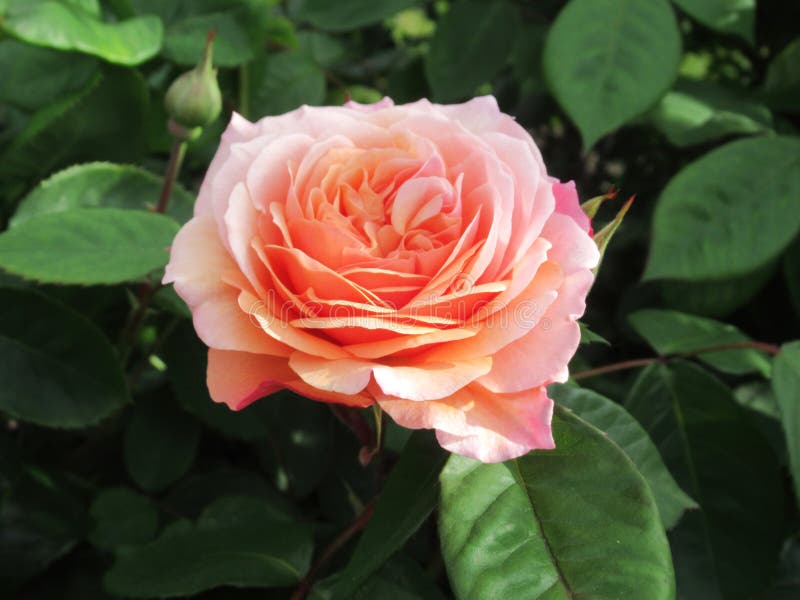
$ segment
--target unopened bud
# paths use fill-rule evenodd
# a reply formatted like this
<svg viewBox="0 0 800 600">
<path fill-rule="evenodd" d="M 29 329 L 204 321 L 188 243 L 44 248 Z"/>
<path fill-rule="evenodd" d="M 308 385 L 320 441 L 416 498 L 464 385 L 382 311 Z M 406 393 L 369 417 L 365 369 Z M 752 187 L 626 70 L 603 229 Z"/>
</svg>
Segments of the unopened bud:
<svg viewBox="0 0 800 600">
<path fill-rule="evenodd" d="M 171 120 L 178 125 L 189 130 L 199 127 L 204 127 L 216 119 L 220 113 L 222 108 L 221 94 L 217 81 L 217 70 L 212 68 L 212 47 L 214 32 L 210 32 L 201 60 L 195 68 L 181 75 L 172 83 L 167 92 L 165 100 L 166 108 Z"/>
</svg>

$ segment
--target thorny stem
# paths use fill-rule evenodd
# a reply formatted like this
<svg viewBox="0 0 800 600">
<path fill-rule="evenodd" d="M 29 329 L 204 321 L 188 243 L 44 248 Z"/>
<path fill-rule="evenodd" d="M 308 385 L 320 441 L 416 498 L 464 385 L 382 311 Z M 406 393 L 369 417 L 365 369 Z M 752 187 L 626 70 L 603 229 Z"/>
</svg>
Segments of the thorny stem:
<svg viewBox="0 0 800 600">
<path fill-rule="evenodd" d="M 655 363 L 667 363 L 677 359 L 690 358 L 707 353 L 739 349 L 757 349 L 775 355 L 779 353 L 780 348 L 775 345 L 763 342 L 753 341 L 746 341 L 715 345 L 685 352 L 647 358 L 628 360 L 578 372 L 572 375 L 572 380 L 579 380 L 614 372 L 632 369 L 649 365 Z"/>
<path fill-rule="evenodd" d="M 323 569 L 340 548 L 346 544 L 351 538 L 365 527 L 373 515 L 377 498 L 373 498 L 364 508 L 357 518 L 330 543 L 323 551 L 311 567 L 307 574 L 299 584 L 290 598 L 290 600 L 303 600 L 311 589 L 317 577 Z"/>
<path fill-rule="evenodd" d="M 186 141 L 179 139 L 175 139 L 172 146 L 169 161 L 165 175 L 158 203 L 155 209 L 157 213 L 165 213 L 168 207 L 174 183 L 180 170 L 186 150 Z"/>
</svg>

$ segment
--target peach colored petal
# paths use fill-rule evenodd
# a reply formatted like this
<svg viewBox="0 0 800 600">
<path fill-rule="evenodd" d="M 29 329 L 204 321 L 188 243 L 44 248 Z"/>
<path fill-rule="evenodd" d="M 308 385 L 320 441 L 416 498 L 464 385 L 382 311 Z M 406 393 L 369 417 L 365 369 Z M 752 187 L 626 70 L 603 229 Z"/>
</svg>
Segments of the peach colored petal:
<svg viewBox="0 0 800 600">
<path fill-rule="evenodd" d="M 551 449 L 555 447 L 550 425 L 552 417 L 553 403 L 547 396 L 545 389 L 540 387 L 513 394 L 497 394 L 476 384 L 472 384 L 441 400 L 418 402 L 394 398 L 378 393 L 376 399 L 380 406 L 401 426 L 416 429 L 422 428 L 435 429 L 440 444 L 450 451 L 486 462 L 500 462 L 521 456 L 534 449 Z"/>
<path fill-rule="evenodd" d="M 373 367 L 373 375 L 378 386 L 384 394 L 413 401 L 435 400 L 451 395 L 490 370 L 492 366 L 492 357 L 485 356 L 476 358 L 450 362 L 425 362 L 411 366 L 397 365 L 399 366 L 377 365 Z"/>
<path fill-rule="evenodd" d="M 410 336 L 401 336 L 379 341 L 371 341 L 343 346 L 344 350 L 357 357 L 368 359 L 376 359 L 389 356 L 409 350 L 423 348 L 430 345 L 456 341 L 474 336 L 476 332 L 465 328 L 440 329 L 430 333 Z"/>
<path fill-rule="evenodd" d="M 350 395 L 356 394 L 365 389 L 371 377 L 372 363 L 366 361 L 344 358 L 346 359 L 330 360 L 298 352 L 294 352 L 289 359 L 289 366 L 304 382 L 316 389 Z"/>
<path fill-rule="evenodd" d="M 258 399 L 286 387 L 285 383 L 295 378 L 288 366 L 288 359 L 248 353 L 220 350 L 213 348 L 209 350 L 208 359 L 207 382 L 210 394 L 214 401 L 227 404 L 232 410 L 238 410 Z"/>
<path fill-rule="evenodd" d="M 566 279 L 559 289 L 557 298 L 529 333 L 505 346 L 494 355 L 495 360 L 491 371 L 479 380 L 482 385 L 495 392 L 512 393 L 566 379 L 565 367 L 576 351 L 580 340 L 580 330 L 576 321 L 584 312 L 586 295 L 593 282 L 591 271 L 578 271 Z"/>
<path fill-rule="evenodd" d="M 253 238 L 257 235 L 257 214 L 251 198 L 244 183 L 239 183 L 232 190 L 227 211 L 225 212 L 224 221 L 227 231 L 228 244 L 232 254 L 239 268 L 259 295 L 263 295 L 266 291 L 263 283 L 267 278 L 267 272 L 265 267 L 253 250 L 252 245 Z"/>
</svg>

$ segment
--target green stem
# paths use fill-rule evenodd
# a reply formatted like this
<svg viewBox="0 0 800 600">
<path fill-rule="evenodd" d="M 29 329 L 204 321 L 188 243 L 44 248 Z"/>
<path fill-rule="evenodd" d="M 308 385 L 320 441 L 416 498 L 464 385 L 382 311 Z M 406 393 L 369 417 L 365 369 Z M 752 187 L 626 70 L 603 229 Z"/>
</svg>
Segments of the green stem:
<svg viewBox="0 0 800 600">
<path fill-rule="evenodd" d="M 162 187 L 161 192 L 155 212 L 164 214 L 168 207 L 173 187 L 181 168 L 186 150 L 186 140 L 175 139 L 172 146 L 169 160 Z"/>
<path fill-rule="evenodd" d="M 685 352 L 653 357 L 629 360 L 603 366 L 578 372 L 572 375 L 573 380 L 579 380 L 615 372 L 646 366 L 655 363 L 667 363 L 679 359 L 692 358 L 705 353 L 717 352 L 740 349 L 753 349 L 763 351 L 776 356 L 780 351 L 779 347 L 769 343 L 754 341 L 745 341 L 711 346 Z"/>
<path fill-rule="evenodd" d="M 248 65 L 244 64 L 239 69 L 239 113 L 244 117 L 248 119 L 250 118 L 250 92 L 251 82 L 250 69 Z"/>
</svg>

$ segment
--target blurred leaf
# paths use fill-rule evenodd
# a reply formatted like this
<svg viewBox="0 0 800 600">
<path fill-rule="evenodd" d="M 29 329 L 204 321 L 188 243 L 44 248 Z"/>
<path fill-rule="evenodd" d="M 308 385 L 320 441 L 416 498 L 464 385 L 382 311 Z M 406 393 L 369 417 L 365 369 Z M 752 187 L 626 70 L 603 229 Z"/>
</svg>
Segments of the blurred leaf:
<svg viewBox="0 0 800 600">
<path fill-rule="evenodd" d="M 663 525 L 667 530 L 674 527 L 686 510 L 698 508 L 698 504 L 679 487 L 665 466 L 657 449 L 647 433 L 623 407 L 609 399 L 590 390 L 574 386 L 555 384 L 548 388 L 549 395 L 559 404 L 572 410 L 581 418 L 597 428 L 609 437 L 633 462 L 650 487 L 658 507 Z"/>
<path fill-rule="evenodd" d="M 156 55 L 161 48 L 163 28 L 160 20 L 154 16 L 137 17 L 113 23 L 102 22 L 98 15 L 70 0 L 9 0 L 0 24 L 6 32 L 28 43 L 63 50 L 72 50 L 97 56 L 110 62 L 122 65 L 137 65 Z"/>
<path fill-rule="evenodd" d="M 755 24 L 756 0 L 673 0 L 679 7 L 700 23 L 716 31 L 737 35 L 751 44 L 755 43 Z"/>
<path fill-rule="evenodd" d="M 425 72 L 435 100 L 443 102 L 451 102 L 474 94 L 479 85 L 491 81 L 508 60 L 514 46 L 519 19 L 517 9 L 505 1 L 496 1 L 488 4 L 477 0 L 467 0 L 453 4 L 437 24 L 435 33 L 430 43 L 430 48 L 425 60 Z"/>
<path fill-rule="evenodd" d="M 219 12 L 210 14 L 192 15 L 176 22 L 168 27 L 166 31 L 163 54 L 167 58 L 181 65 L 192 66 L 198 63 L 201 57 L 208 33 L 212 30 L 216 32 L 213 47 L 213 65 L 220 67 L 232 67 L 241 65 L 252 60 L 255 55 L 253 47 L 246 30 L 232 12 Z"/>
<path fill-rule="evenodd" d="M 334 66 L 342 60 L 346 55 L 347 50 L 341 39 L 326 34 L 314 31 L 300 31 L 297 35 L 298 50 L 308 56 L 316 63 L 322 67 L 327 68 Z"/>
<path fill-rule="evenodd" d="M 769 446 L 752 423 L 749 415 L 735 401 L 730 390 L 717 379 L 699 367 L 687 362 L 675 362 L 668 366 L 657 364 L 646 368 L 637 379 L 627 399 L 626 407 L 642 424 L 658 447 L 664 460 L 681 487 L 700 503 L 701 510 L 688 512 L 670 535 L 680 597 L 707 600 L 750 597 L 764 587 L 772 571 L 781 539 L 784 512 L 782 482 L 777 461 Z"/>
<path fill-rule="evenodd" d="M 43 471 L 33 468 L 28 468 L 10 493 L 5 495 L 0 504 L 0 594 L 8 598 L 17 598 L 16 594 L 9 593 L 22 582 L 43 570 L 54 561 L 69 552 L 84 535 L 86 518 L 82 503 L 70 488 Z"/>
<path fill-rule="evenodd" d="M 155 536 L 158 526 L 158 513 L 149 499 L 125 487 L 104 489 L 96 496 L 90 508 L 90 516 L 93 522 L 89 535 L 90 542 L 99 548 L 112 549 L 120 546 L 139 545 L 148 542 Z"/>
<path fill-rule="evenodd" d="M 163 503 L 169 510 L 193 519 L 197 517 L 211 504 L 225 496 L 233 495 L 240 496 L 249 496 L 267 501 L 273 510 L 285 515 L 287 519 L 298 519 L 298 511 L 291 505 L 286 497 L 281 495 L 271 487 L 259 472 L 237 467 L 220 466 L 209 471 L 184 478 L 172 488 Z"/>
<path fill-rule="evenodd" d="M 784 255 L 783 264 L 783 273 L 787 288 L 796 312 L 800 315 L 800 236 L 792 244 Z"/>
<path fill-rule="evenodd" d="M 44 177 L 54 170 L 67 164 L 99 159 L 123 162 L 139 158 L 145 146 L 144 124 L 148 101 L 146 85 L 141 75 L 135 71 L 116 68 L 107 68 L 97 75 L 85 89 L 35 113 L 22 131 L 0 156 L 0 179 L 7 188 L 0 195 L 14 197 L 21 195 L 30 181 Z"/>
<path fill-rule="evenodd" d="M 327 0 L 296 0 L 295 5 L 295 12 L 292 16 L 298 20 L 304 20 L 324 30 L 333 31 L 346 31 L 355 29 L 378 22 L 399 12 L 420 3 L 420 0 L 382 0 L 378 2 L 371 0 L 340 0 L 334 3 Z"/>
<path fill-rule="evenodd" d="M 772 116 L 769 110 L 763 105 L 746 98 L 744 90 L 734 90 L 721 87 L 702 81 L 685 80 L 678 80 L 676 85 L 646 117 L 672 144 L 680 147 L 703 143 L 729 136 L 772 132 Z"/>
<path fill-rule="evenodd" d="M 0 102 L 6 102 L 23 109 L 33 111 L 44 107 L 85 87 L 92 79 L 98 67 L 98 62 L 94 58 L 78 54 L 72 54 L 29 45 L 12 39 L 0 40 L 0 76 L 4 82 L 0 89 Z"/>
<path fill-rule="evenodd" d="M 769 263 L 790 243 L 800 229 L 800 212 L 795 208 L 800 192 L 800 138 L 782 137 L 740 139 L 712 151 L 682 169 L 669 183 L 659 199 L 653 218 L 653 235 L 645 279 L 672 278 L 691 280 L 719 280 L 746 274 Z"/>
<path fill-rule="evenodd" d="M 113 567 L 106 575 L 105 584 L 110 593 L 139 598 L 189 596 L 220 586 L 249 587 L 283 587 L 297 583 L 308 568 L 312 552 L 312 530 L 309 524 L 288 520 L 262 499 L 232 496 L 220 499 L 206 510 L 195 526 L 184 520 L 171 524 L 157 540 L 119 555 Z"/>
<path fill-rule="evenodd" d="M 764 85 L 761 93 L 767 103 L 775 109 L 790 112 L 800 112 L 800 36 L 788 44 L 769 64 Z"/>
<path fill-rule="evenodd" d="M 200 428 L 194 420 L 174 405 L 169 398 L 158 397 L 137 401 L 132 418 L 126 428 L 124 439 L 124 458 L 127 469 L 131 477 L 142 489 L 153 492 L 161 491 L 184 475 L 194 462 L 200 435 Z"/>
<path fill-rule="evenodd" d="M 781 420 L 785 435 L 797 502 L 800 506 L 800 340 L 784 345 L 775 360 L 775 366 L 772 384 L 780 410 Z"/>
<path fill-rule="evenodd" d="M 734 396 L 736 400 L 741 406 L 775 420 L 780 420 L 780 410 L 777 403 L 777 400 L 769 382 L 763 381 L 757 381 L 741 385 L 734 390 Z"/>
<path fill-rule="evenodd" d="M 176 316 L 187 319 L 191 319 L 192 315 L 191 311 L 183 299 L 179 297 L 175 291 L 173 286 L 163 286 L 158 289 L 153 296 L 152 301 L 154 306 L 158 307 Z"/>
<path fill-rule="evenodd" d="M 796 535 L 785 543 L 777 576 L 768 592 L 762 596 L 763 600 L 796 600 L 800 595 L 800 540 Z"/>
<path fill-rule="evenodd" d="M 675 598 L 669 550 L 652 493 L 628 457 L 599 431 L 558 406 L 552 419 L 556 449 L 532 452 L 521 458 L 501 464 L 485 464 L 453 454 L 441 476 L 442 488 L 440 538 L 450 580 L 457 598 L 517 598 L 521 589 L 527 598 L 647 598 L 651 600 Z M 614 565 L 614 577 L 609 577 L 609 565 Z"/>
<path fill-rule="evenodd" d="M 70 167 L 55 174 L 41 183 L 20 202 L 8 226 L 13 228 L 40 214 L 66 211 L 71 209 L 96 207 L 147 210 L 156 206 L 162 186 L 162 178 L 136 166 L 94 162 Z M 179 185 L 174 185 L 167 213 L 180 223 L 188 221 L 192 217 L 194 196 Z"/>
<path fill-rule="evenodd" d="M 714 320 L 670 310 L 644 309 L 629 315 L 628 320 L 636 332 L 640 335 L 661 355 L 678 354 L 712 346 L 753 341 L 734 326 Z M 752 373 L 759 373 L 766 377 L 770 376 L 772 366 L 770 358 L 765 352 L 749 348 L 741 348 L 698 354 L 697 359 L 723 372 L 738 375 Z"/>
<path fill-rule="evenodd" d="M 325 77 L 320 67 L 303 52 L 290 50 L 260 58 L 253 62 L 250 68 L 252 75 L 250 108 L 254 119 L 264 116 L 281 114 L 297 108 L 302 104 L 317 105 L 322 103 L 325 97 Z"/>
<path fill-rule="evenodd" d="M 724 318 L 747 303 L 758 294 L 771 278 L 774 272 L 775 263 L 773 262 L 745 275 L 718 281 L 703 280 L 689 281 L 671 280 L 658 282 L 664 304 L 669 308 L 710 317 Z"/>
<path fill-rule="evenodd" d="M 83 427 L 97 423 L 126 403 L 128 399 L 126 385 L 113 348 L 98 328 L 83 317 L 35 292 L 22 289 L 0 289 L 0 356 L 0 410 L 14 417 L 46 426 L 72 428 Z"/>
<path fill-rule="evenodd" d="M 108 284 L 137 279 L 166 264 L 169 257 L 167 249 L 178 230 L 178 224 L 170 217 L 150 212 L 109 208 L 79 208 L 59 212 L 36 215 L 0 235 L 0 267 L 29 279 L 53 283 Z"/>
<path fill-rule="evenodd" d="M 412 434 L 382 491 L 374 513 L 360 539 L 347 566 L 341 574 L 332 592 L 332 597 L 345 600 L 353 597 L 372 574 L 405 544 L 409 537 L 415 533 L 433 510 L 438 500 L 438 476 L 448 456 L 442 451 L 431 432 L 423 430 Z"/>
<path fill-rule="evenodd" d="M 268 437 L 269 429 L 260 417 L 262 411 L 257 405 L 246 411 L 233 411 L 226 405 L 215 402 L 210 398 L 205 379 L 208 349 L 197 337 L 189 322 L 180 324 L 166 341 L 163 350 L 163 358 L 167 365 L 167 376 L 177 399 L 183 408 L 194 415 L 208 426 L 231 438 L 252 441 Z"/>
<path fill-rule="evenodd" d="M 401 553 L 385 563 L 376 573 L 372 574 L 360 588 L 346 599 L 350 600 L 444 600 L 445 597 L 432 580 L 429 574 L 416 562 Z M 333 600 L 338 597 L 333 591 L 341 575 L 337 573 L 316 585 L 309 596 L 309 600 Z"/>
<path fill-rule="evenodd" d="M 669 88 L 676 78 L 681 50 L 681 38 L 672 9 L 666 0 L 571 0 L 559 14 L 549 33 L 544 52 L 544 71 L 551 90 L 556 98 L 581 131 L 585 148 L 590 148 L 598 139 L 651 108 Z"/>
</svg>

